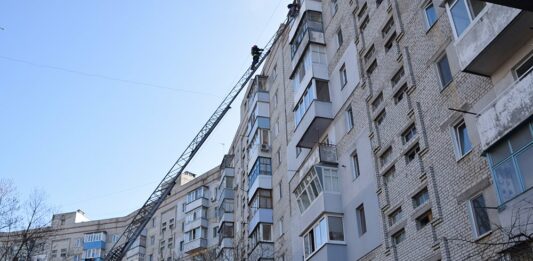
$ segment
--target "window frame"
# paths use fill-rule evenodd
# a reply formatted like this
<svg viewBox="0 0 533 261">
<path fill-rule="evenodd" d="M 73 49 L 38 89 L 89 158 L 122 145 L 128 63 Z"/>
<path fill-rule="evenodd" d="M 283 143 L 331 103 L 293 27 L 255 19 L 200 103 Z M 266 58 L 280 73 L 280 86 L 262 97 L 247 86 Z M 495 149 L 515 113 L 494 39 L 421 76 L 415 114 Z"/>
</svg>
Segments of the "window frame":
<svg viewBox="0 0 533 261">
<path fill-rule="evenodd" d="M 533 51 L 528 54 L 518 63 L 512 68 L 512 74 L 515 81 L 520 81 L 525 77 L 530 74 L 533 73 L 533 67 L 532 67 L 523 75 L 519 77 L 516 70 L 524 65 L 531 59 L 533 59 Z"/>
<path fill-rule="evenodd" d="M 457 40 L 461 39 L 470 29 L 473 23 L 474 25 L 475 21 L 477 21 L 487 9 L 487 5 L 485 2 L 485 6 L 481 9 L 479 13 L 476 17 L 472 17 L 472 11 L 471 6 L 469 2 L 471 0 L 452 0 L 447 3 L 446 4 L 446 9 L 448 16 L 453 33 L 454 38 Z M 455 20 L 453 18 L 451 9 L 460 1 L 464 1 L 462 2 L 464 3 L 466 10 L 467 15 L 468 13 L 469 23 L 459 35 L 457 31 L 455 24 Z"/>
<path fill-rule="evenodd" d="M 474 146 L 473 145 L 469 135 L 468 130 L 466 123 L 462 117 L 461 119 L 457 120 L 452 126 L 452 130 L 454 145 L 455 150 L 456 160 L 460 160 L 461 159 L 467 155 L 472 151 Z M 470 148 L 463 153 L 463 144 L 461 144 L 459 129 L 462 125 L 466 131 L 466 136 L 467 134 L 469 145 L 470 143 Z"/>
<path fill-rule="evenodd" d="M 345 64 L 343 63 L 339 70 L 339 74 L 340 80 L 341 90 L 347 85 L 348 81 L 347 76 L 347 72 Z"/>
<path fill-rule="evenodd" d="M 445 89 L 452 83 L 454 79 L 451 67 L 449 63 L 449 60 L 445 51 L 444 53 L 440 55 L 438 59 L 436 59 L 435 66 L 441 87 L 441 91 Z M 440 62 L 443 61 L 444 57 L 446 59 L 446 63 L 450 73 L 450 80 L 445 83 L 443 77 L 444 79 L 443 74 L 441 71 Z"/>
<path fill-rule="evenodd" d="M 336 33 L 337 47 L 337 49 L 340 49 L 342 46 L 344 42 L 344 38 L 342 30 L 343 29 L 339 27 L 339 28 Z"/>
<path fill-rule="evenodd" d="M 486 200 L 484 195 L 482 191 L 472 197 L 468 200 L 468 205 L 470 220 L 471 220 L 472 230 L 474 238 L 478 239 L 483 237 L 491 233 L 492 231 L 492 226 L 490 222 L 490 216 L 486 208 Z M 485 203 L 485 212 L 489 220 L 489 225 L 490 229 L 484 233 L 483 234 L 479 234 L 477 221 L 476 220 L 475 212 L 474 211 L 473 200 L 478 198 L 482 196 Z"/>
<path fill-rule="evenodd" d="M 361 203 L 356 209 L 357 224 L 358 232 L 359 237 L 363 236 L 368 230 L 366 220 L 365 210 L 364 207 L 364 203 Z"/>
<path fill-rule="evenodd" d="M 354 128 L 354 123 L 353 110 L 351 106 L 349 106 L 345 111 L 345 119 L 347 128 L 347 132 L 348 132 Z"/>
<path fill-rule="evenodd" d="M 517 133 L 522 128 L 527 128 L 529 131 L 531 136 L 533 137 L 533 121 L 529 121 L 524 124 L 526 126 L 520 125 L 508 134 L 500 139 L 500 140 L 491 146 L 491 148 L 487 149 L 487 158 L 492 177 L 494 181 L 498 199 L 499 204 L 502 205 L 510 201 L 524 192 L 528 190 L 525 180 L 520 167 L 517 161 L 517 158 L 528 149 L 533 149 L 533 139 L 519 148 L 515 149 L 511 143 L 511 139 L 512 135 Z M 495 169 L 506 163 L 508 161 L 510 161 L 513 167 L 514 172 L 513 176 L 517 181 L 519 190 L 516 194 L 509 198 L 505 200 L 502 199 L 502 195 L 500 194 L 499 179 L 496 174 Z M 499 143 L 504 143 L 508 150 L 509 154 L 499 161 L 495 163 L 493 158 L 492 151 Z"/>
<path fill-rule="evenodd" d="M 423 10 L 425 19 L 426 28 L 428 32 L 437 22 L 439 17 L 438 18 L 437 10 L 435 7 L 435 6 L 431 0 L 430 0 L 423 6 Z M 434 11 L 435 19 L 432 23 L 430 23 L 430 19 L 427 11 L 429 7 L 432 7 Z"/>
<path fill-rule="evenodd" d="M 359 164 L 358 155 L 356 151 L 354 151 L 351 156 L 350 159 L 351 159 L 352 171 L 352 176 L 353 180 L 357 179 L 361 174 L 360 172 L 360 168 Z"/>
</svg>

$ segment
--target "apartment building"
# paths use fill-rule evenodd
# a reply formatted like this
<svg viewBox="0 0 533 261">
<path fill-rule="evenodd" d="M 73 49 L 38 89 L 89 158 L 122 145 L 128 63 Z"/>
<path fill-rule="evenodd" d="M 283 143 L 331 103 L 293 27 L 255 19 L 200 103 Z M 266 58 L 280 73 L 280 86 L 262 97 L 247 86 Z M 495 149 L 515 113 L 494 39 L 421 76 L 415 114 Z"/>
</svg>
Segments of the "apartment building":
<svg viewBox="0 0 533 261">
<path fill-rule="evenodd" d="M 247 249 L 240 249 L 240 259 L 265 260 L 459 260 L 470 258 L 485 260 L 508 254 L 506 258 L 517 258 L 522 251 L 531 256 L 531 242 L 517 248 L 507 232 L 511 226 L 530 229 L 526 224 L 532 196 L 529 188 L 532 135 L 533 83 L 529 78 L 532 65 L 532 13 L 476 0 L 432 1 L 301 0 L 299 14 L 282 34 L 258 77 L 265 81 L 270 103 L 269 139 L 262 140 L 261 147 L 270 149 L 268 171 L 260 172 L 266 182 L 257 184 L 251 171 L 243 167 L 235 172 L 236 200 L 235 231 L 242 231 L 233 245 L 242 247 L 248 233 Z M 246 108 L 255 108 L 257 103 L 243 100 L 241 125 L 230 151 L 236 166 L 254 166 L 258 150 L 253 151 L 257 129 L 250 130 Z M 252 236 L 244 224 L 257 214 L 255 206 L 247 204 L 259 187 L 267 190 L 273 207 L 263 219 L 268 231 L 265 237 Z M 258 258 L 254 247 L 274 241 L 273 250 Z"/>
<path fill-rule="evenodd" d="M 220 171 L 217 167 L 199 176 L 189 172 L 184 172 L 179 178 L 169 197 L 164 201 L 140 236 L 128 252 L 124 260 L 133 261 L 160 260 L 213 260 L 216 255 L 216 247 L 218 243 L 218 232 L 215 203 L 217 186 L 220 179 Z M 75 261 L 88 260 L 103 260 L 106 254 L 118 240 L 124 230 L 134 217 L 135 212 L 123 217 L 99 220 L 89 220 L 83 211 L 78 211 L 53 215 L 52 222 L 45 235 L 39 240 L 37 249 L 31 254 L 33 261 L 40 261 L 71 260 Z M 5 244 L 5 241 L 13 240 L 13 233 L 1 233 L 0 238 L 0 244 Z"/>
<path fill-rule="evenodd" d="M 501 258 L 512 260 L 533 256 L 531 242 L 519 234 L 531 234 L 530 220 L 533 198 L 533 86 L 533 13 L 477 0 L 300 0 L 298 13 L 290 24 L 279 26 L 278 38 L 260 72 L 247 86 L 240 107 L 240 121 L 229 151 L 221 160 L 220 166 L 198 177 L 186 174 L 146 228 L 138 243 L 128 254 L 127 260 L 252 260 L 487 260 Z M 62 230 L 50 240 L 39 259 L 98 259 L 109 248 L 131 217 L 88 222 L 80 212 L 54 215 L 53 229 L 61 225 Z"/>
</svg>

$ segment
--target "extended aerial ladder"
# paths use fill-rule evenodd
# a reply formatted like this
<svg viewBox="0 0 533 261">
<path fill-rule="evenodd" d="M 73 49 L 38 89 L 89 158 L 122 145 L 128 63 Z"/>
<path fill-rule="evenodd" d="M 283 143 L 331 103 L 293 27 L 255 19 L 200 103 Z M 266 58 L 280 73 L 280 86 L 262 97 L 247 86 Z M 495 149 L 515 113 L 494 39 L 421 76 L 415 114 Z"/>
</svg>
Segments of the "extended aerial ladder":
<svg viewBox="0 0 533 261">
<path fill-rule="evenodd" d="M 209 136 L 231 107 L 232 103 L 243 89 L 252 77 L 257 69 L 264 61 L 271 51 L 271 49 L 281 36 L 285 30 L 293 20 L 297 13 L 292 12 L 287 18 L 280 28 L 264 47 L 257 65 L 253 67 L 249 67 L 218 107 L 191 142 L 167 173 L 154 191 L 140 209 L 136 213 L 131 221 L 114 245 L 106 255 L 105 261 L 120 261 L 138 238 L 147 224 L 174 187 L 178 178 Z"/>
</svg>

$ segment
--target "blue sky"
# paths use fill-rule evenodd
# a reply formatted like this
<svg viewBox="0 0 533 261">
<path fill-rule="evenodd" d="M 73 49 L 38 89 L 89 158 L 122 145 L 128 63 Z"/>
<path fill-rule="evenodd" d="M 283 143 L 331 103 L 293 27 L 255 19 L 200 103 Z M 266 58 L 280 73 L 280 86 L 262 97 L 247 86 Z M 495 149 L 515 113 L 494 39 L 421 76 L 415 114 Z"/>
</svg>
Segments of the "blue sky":
<svg viewBox="0 0 533 261">
<path fill-rule="evenodd" d="M 3 0 L 0 4 L 0 40 L 0 177 L 12 179 L 23 196 L 34 188 L 44 189 L 49 196 L 49 201 L 61 211 L 84 210 L 91 219 L 95 219 L 126 215 L 140 206 L 211 114 L 251 61 L 248 48 L 255 43 L 264 45 L 285 17 L 287 0 L 182 1 L 178 0 L 145 1 L 109 0 L 78 1 L 56 0 L 39 1 Z M 187 170 L 200 173 L 220 163 L 223 155 L 228 149 L 238 122 L 240 97 Z"/>
</svg>

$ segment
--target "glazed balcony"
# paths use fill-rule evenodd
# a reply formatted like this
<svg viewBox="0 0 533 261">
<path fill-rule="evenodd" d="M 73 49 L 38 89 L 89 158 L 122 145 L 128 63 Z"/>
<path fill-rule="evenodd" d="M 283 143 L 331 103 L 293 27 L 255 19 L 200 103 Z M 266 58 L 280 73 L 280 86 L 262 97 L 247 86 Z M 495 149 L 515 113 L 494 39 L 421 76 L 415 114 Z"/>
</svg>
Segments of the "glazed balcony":
<svg viewBox="0 0 533 261">
<path fill-rule="evenodd" d="M 306 259 L 306 260 L 311 261 L 334 260 L 347 260 L 346 245 L 344 244 L 334 244 L 326 243 L 315 252 Z"/>
<path fill-rule="evenodd" d="M 506 60 L 517 52 L 517 50 L 533 37 L 533 32 L 530 28 L 533 23 L 533 13 L 500 5 L 488 4 L 480 15 L 481 17 L 476 18 L 464 34 L 456 41 L 455 46 L 458 55 L 460 67 L 463 71 L 486 76 L 491 76 Z"/>
<path fill-rule="evenodd" d="M 321 13 L 322 11 L 322 1 L 320 0 L 300 0 L 300 10 L 298 15 L 293 23 L 294 26 L 292 26 L 289 32 L 289 38 L 292 42 L 293 41 L 298 29 L 299 29 L 301 24 L 302 24 L 302 20 L 304 20 L 306 15 L 306 12 L 311 11 L 313 11 Z"/>
<path fill-rule="evenodd" d="M 480 139 L 480 143 L 483 150 L 488 148 L 521 123 L 533 115 L 533 74 L 531 71 L 521 79 L 506 89 L 482 110 L 478 118 L 477 122 Z"/>
<path fill-rule="evenodd" d="M 185 211 L 186 213 L 191 211 L 197 208 L 202 207 L 209 207 L 209 201 L 207 198 L 203 197 L 201 197 L 189 203 L 185 206 Z"/>
<path fill-rule="evenodd" d="M 184 224 L 184 232 L 190 231 L 196 228 L 201 227 L 208 228 L 208 220 L 205 218 L 199 218 L 197 219 L 192 221 Z"/>
<path fill-rule="evenodd" d="M 273 209 L 259 208 L 253 213 L 253 215 L 249 222 L 248 232 L 251 234 L 259 223 L 273 223 Z"/>
</svg>

